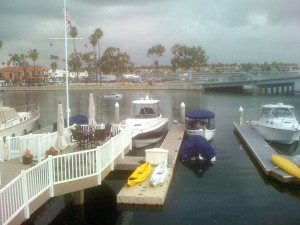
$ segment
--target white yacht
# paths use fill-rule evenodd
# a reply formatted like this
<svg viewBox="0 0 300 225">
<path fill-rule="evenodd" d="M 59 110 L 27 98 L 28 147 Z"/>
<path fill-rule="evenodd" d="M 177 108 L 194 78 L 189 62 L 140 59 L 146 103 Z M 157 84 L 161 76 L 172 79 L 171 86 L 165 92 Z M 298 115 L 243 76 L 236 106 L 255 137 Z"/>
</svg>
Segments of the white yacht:
<svg viewBox="0 0 300 225">
<path fill-rule="evenodd" d="M 272 141 L 284 144 L 291 144 L 294 142 L 299 141 L 300 133 L 300 129 L 299 124 L 295 116 L 294 111 L 294 107 L 290 105 L 284 105 L 283 103 L 274 104 L 262 105 L 260 111 L 260 119 L 257 121 L 251 121 L 250 123 L 255 130 L 267 141 Z"/>
<path fill-rule="evenodd" d="M 163 118 L 159 112 L 158 114 L 159 106 L 159 100 L 150 99 L 148 95 L 146 97 L 139 100 L 132 101 L 132 117 L 127 119 L 124 121 L 125 125 L 131 127 L 132 133 L 131 132 L 132 140 L 132 144 L 134 148 L 139 148 L 158 142 L 162 137 L 167 128 L 168 124 L 168 118 Z"/>
<path fill-rule="evenodd" d="M 35 128 L 37 127 L 37 122 L 40 116 L 39 107 L 36 105 L 25 105 L 27 106 L 23 106 L 15 108 L 14 108 L 3 106 L 0 107 L 0 136 L 4 137 L 7 136 L 13 136 L 11 137 L 24 135 L 30 132 Z"/>
<path fill-rule="evenodd" d="M 202 136 L 206 138 L 206 140 L 210 141 L 212 140 L 216 130 L 215 127 L 215 120 L 214 122 L 215 115 L 213 112 L 206 110 L 191 110 L 186 112 L 185 117 L 186 134 L 189 136 L 192 135 L 198 135 Z"/>
</svg>

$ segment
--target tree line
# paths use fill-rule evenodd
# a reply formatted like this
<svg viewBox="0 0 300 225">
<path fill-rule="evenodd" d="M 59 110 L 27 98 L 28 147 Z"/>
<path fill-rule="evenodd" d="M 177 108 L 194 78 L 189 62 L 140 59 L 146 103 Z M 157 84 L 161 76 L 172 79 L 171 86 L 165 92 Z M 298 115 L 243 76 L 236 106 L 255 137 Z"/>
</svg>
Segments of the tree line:
<svg viewBox="0 0 300 225">
<path fill-rule="evenodd" d="M 93 48 L 93 51 L 85 53 L 77 52 L 75 39 L 78 35 L 78 30 L 76 27 L 72 27 L 69 34 L 73 38 L 73 44 L 74 52 L 68 56 L 68 62 L 69 70 L 77 72 L 84 70 L 88 71 L 89 74 L 96 74 L 101 81 L 101 73 L 107 74 L 114 73 L 118 75 L 134 71 L 135 65 L 132 61 L 129 54 L 120 50 L 120 48 L 114 47 L 110 47 L 106 48 L 101 57 L 100 41 L 104 34 L 100 28 L 96 28 L 92 34 L 88 38 L 90 43 Z M 195 69 L 203 66 L 207 66 L 207 62 L 209 58 L 206 54 L 204 49 L 200 46 L 189 46 L 182 44 L 176 43 L 169 49 L 173 55 L 173 57 L 170 62 L 171 66 L 170 67 L 175 73 L 178 68 L 186 70 Z M 29 65 L 27 58 L 32 60 L 34 67 L 34 74 L 35 72 L 35 64 L 39 56 L 37 49 L 31 49 L 25 54 L 9 54 L 10 60 L 9 58 L 10 63 L 14 65 L 17 63 L 21 66 L 25 67 Z M 266 63 L 260 65 L 256 63 L 242 63 L 239 65 L 242 71 L 246 72 L 258 68 L 262 71 L 271 71 L 272 69 L 279 70 L 287 64 L 274 62 L 270 64 Z M 152 69 L 160 67 L 159 62 L 159 58 L 164 57 L 166 50 L 164 46 L 160 44 L 157 44 L 148 49 L 146 56 L 152 60 L 151 65 Z M 50 55 L 51 65 L 52 72 L 58 69 L 58 65 L 59 57 L 55 55 Z M 209 68 L 213 69 L 224 66 L 238 66 L 237 62 L 230 64 L 211 64 Z M 3 45 L 3 43 L 0 39 L 0 51 Z"/>
</svg>

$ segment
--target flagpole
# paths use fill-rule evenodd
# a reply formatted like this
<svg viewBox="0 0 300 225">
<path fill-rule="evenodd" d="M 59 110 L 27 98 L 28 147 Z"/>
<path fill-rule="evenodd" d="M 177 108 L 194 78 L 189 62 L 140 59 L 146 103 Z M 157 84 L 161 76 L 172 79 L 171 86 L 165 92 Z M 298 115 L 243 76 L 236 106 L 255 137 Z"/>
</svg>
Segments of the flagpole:
<svg viewBox="0 0 300 225">
<path fill-rule="evenodd" d="M 66 93 L 67 109 L 67 127 L 69 127 L 69 115 L 70 111 L 69 106 L 69 90 L 68 78 L 69 74 L 68 67 L 68 62 L 67 45 L 67 13 L 66 4 L 66 0 L 64 0 L 64 6 L 65 14 L 64 12 L 65 18 L 65 59 L 66 75 Z"/>
</svg>

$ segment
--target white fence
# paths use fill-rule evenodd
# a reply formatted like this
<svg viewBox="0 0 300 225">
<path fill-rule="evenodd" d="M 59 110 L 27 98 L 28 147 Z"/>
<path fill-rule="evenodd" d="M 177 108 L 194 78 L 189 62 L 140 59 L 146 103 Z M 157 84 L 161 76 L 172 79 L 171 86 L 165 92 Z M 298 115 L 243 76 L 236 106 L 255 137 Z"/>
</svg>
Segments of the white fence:
<svg viewBox="0 0 300 225">
<path fill-rule="evenodd" d="M 28 148 L 33 156 L 33 160 L 37 160 L 39 162 L 46 157 L 46 151 L 50 149 L 51 146 L 55 147 L 57 142 L 58 136 L 57 131 L 52 133 L 36 134 L 30 134 L 21 136 L 13 137 L 6 137 L 5 142 L 0 144 L 0 161 L 3 161 L 2 154 L 5 147 L 8 152 L 8 159 L 19 158 L 25 151 Z M 68 145 L 71 143 L 71 133 L 70 129 L 74 127 L 69 127 L 71 128 L 65 129 L 64 135 Z"/>
<path fill-rule="evenodd" d="M 50 189 L 50 197 L 54 197 L 54 186 L 58 184 L 94 176 L 98 176 L 98 185 L 100 185 L 102 180 L 101 175 L 105 168 L 110 165 L 112 171 L 114 167 L 113 161 L 120 155 L 124 158 L 124 150 L 131 145 L 131 133 L 130 128 L 124 128 L 107 142 L 103 145 L 99 146 L 95 149 L 87 150 L 63 155 L 51 156 L 29 169 L 24 171 L 2 189 L 0 191 L 0 224 L 5 225 L 9 223 L 19 213 L 24 209 L 26 219 L 30 217 L 29 204 L 47 190 Z"/>
<path fill-rule="evenodd" d="M 52 133 L 36 134 L 30 134 L 21 136 L 13 137 L 6 137 L 5 143 L 0 141 L 0 162 L 4 160 L 2 157 L 2 152 L 5 147 L 8 152 L 8 159 L 20 158 L 24 154 L 26 149 L 28 148 L 33 156 L 33 160 L 37 160 L 39 162 L 44 159 L 45 159 L 46 155 L 46 151 L 50 149 L 52 146 L 55 147 L 57 142 L 58 136 L 57 131 Z M 75 125 L 65 129 L 64 135 L 68 145 L 72 143 L 71 137 L 72 135 L 70 129 L 74 129 Z M 111 129 L 113 136 L 119 133 L 120 129 L 120 125 L 113 125 Z M 103 124 L 97 124 L 94 129 L 102 129 L 106 126 Z M 81 125 L 82 129 L 85 130 L 89 129 L 89 125 Z"/>
</svg>

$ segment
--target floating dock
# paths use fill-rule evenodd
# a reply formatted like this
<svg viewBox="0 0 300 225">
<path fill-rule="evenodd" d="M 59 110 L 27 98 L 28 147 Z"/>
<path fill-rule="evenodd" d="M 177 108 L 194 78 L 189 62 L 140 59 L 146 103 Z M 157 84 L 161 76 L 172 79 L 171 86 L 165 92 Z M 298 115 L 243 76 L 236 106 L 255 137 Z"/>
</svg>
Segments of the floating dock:
<svg viewBox="0 0 300 225">
<path fill-rule="evenodd" d="M 255 158 L 265 174 L 271 176 L 280 181 L 285 183 L 300 182 L 300 179 L 297 178 L 287 173 L 276 166 L 271 160 L 271 155 L 273 154 L 278 155 L 269 144 L 258 134 L 256 130 L 252 128 L 249 124 L 242 125 L 235 123 L 233 123 L 238 133 L 241 137 L 248 147 L 250 151 Z M 283 156 L 291 161 L 292 156 Z"/>
<path fill-rule="evenodd" d="M 173 124 L 160 147 L 169 151 L 168 154 L 169 159 L 168 166 L 168 176 L 167 180 L 163 183 L 156 186 L 155 187 L 150 184 L 150 180 L 151 174 L 149 176 L 145 181 L 132 187 L 130 187 L 126 184 L 118 194 L 117 197 L 117 203 L 132 204 L 162 205 L 163 205 L 167 194 L 168 189 L 172 179 L 174 166 L 175 166 L 180 146 L 184 135 L 185 127 L 183 123 L 176 123 L 178 124 Z M 121 162 L 125 165 L 127 163 Z M 155 167 L 151 170 L 154 171 Z"/>
</svg>

